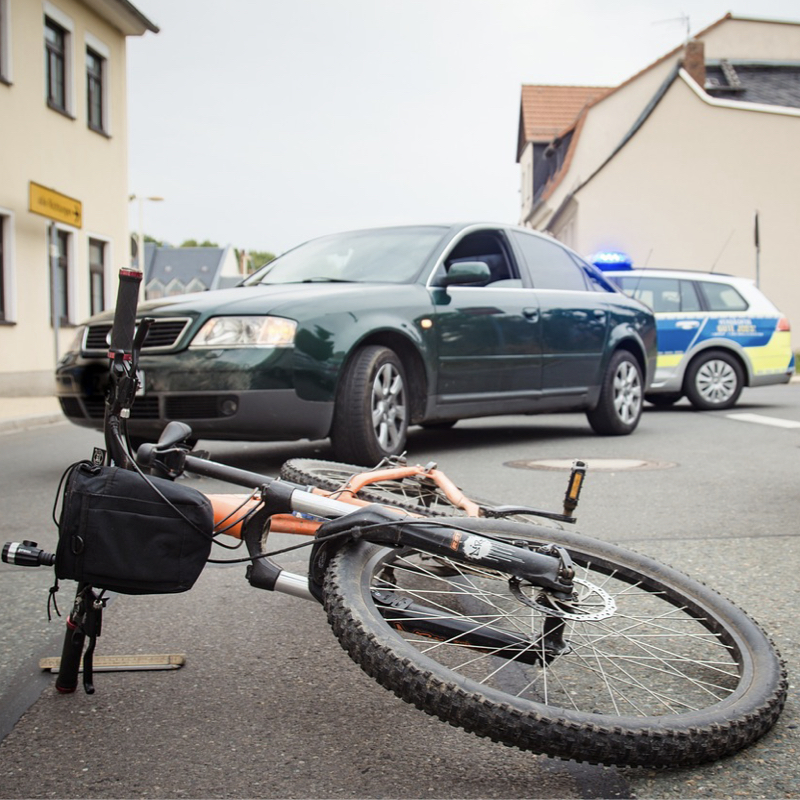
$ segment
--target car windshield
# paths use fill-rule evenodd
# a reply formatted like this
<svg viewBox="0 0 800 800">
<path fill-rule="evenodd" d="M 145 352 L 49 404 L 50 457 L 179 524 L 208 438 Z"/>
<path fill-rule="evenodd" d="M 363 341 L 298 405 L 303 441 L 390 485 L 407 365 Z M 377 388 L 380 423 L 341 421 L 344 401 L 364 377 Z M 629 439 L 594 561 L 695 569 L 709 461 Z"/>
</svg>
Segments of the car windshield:
<svg viewBox="0 0 800 800">
<path fill-rule="evenodd" d="M 409 227 L 367 230 L 333 235 L 309 241 L 289 251 L 268 264 L 246 281 L 245 285 L 314 282 L 372 282 L 405 283 L 414 280 L 447 229 L 442 227 Z"/>
</svg>

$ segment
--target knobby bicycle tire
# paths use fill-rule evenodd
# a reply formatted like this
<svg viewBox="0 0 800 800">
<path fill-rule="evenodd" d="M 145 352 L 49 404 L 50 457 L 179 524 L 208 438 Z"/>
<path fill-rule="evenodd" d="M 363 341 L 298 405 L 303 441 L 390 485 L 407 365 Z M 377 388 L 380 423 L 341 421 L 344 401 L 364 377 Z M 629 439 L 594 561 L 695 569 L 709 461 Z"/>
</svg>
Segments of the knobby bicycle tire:
<svg viewBox="0 0 800 800">
<path fill-rule="evenodd" d="M 551 542 L 567 549 L 576 564 L 576 590 L 581 599 L 559 618 L 543 611 L 541 595 L 512 588 L 507 575 L 410 550 L 386 548 L 359 541 L 338 552 L 327 572 L 323 591 L 328 619 L 343 648 L 367 673 L 404 700 L 453 725 L 510 746 L 558 757 L 593 763 L 658 767 L 694 765 L 728 756 L 755 741 L 775 724 L 785 701 L 788 683 L 781 659 L 768 637 L 743 611 L 706 586 L 645 556 L 570 532 L 497 521 L 459 518 L 447 522 L 465 531 L 535 544 Z M 466 632 L 512 637 L 513 645 L 479 645 Z M 461 625 L 449 639 L 429 630 L 442 622 Z M 563 649 L 546 642 L 544 630 L 561 629 Z"/>
<path fill-rule="evenodd" d="M 364 500 L 388 505 L 425 516 L 460 516 L 465 513 L 450 502 L 442 491 L 431 481 L 426 481 L 418 476 L 397 480 L 386 480 L 370 484 L 361 489 L 357 496 Z M 281 466 L 280 477 L 293 482 L 313 486 L 332 492 L 340 490 L 351 476 L 368 471 L 363 467 L 340 462 L 311 459 L 291 459 Z M 562 527 L 556 521 L 530 514 L 516 514 L 505 518 L 513 521 L 537 524 L 557 528 Z M 487 500 L 471 497 L 470 499 L 482 506 L 490 507 L 497 504 Z"/>
</svg>

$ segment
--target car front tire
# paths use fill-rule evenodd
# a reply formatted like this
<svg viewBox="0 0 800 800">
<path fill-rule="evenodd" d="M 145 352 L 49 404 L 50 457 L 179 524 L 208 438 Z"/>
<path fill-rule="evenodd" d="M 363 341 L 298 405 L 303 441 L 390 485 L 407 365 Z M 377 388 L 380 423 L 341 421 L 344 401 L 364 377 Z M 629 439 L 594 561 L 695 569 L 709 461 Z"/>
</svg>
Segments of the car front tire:
<svg viewBox="0 0 800 800">
<path fill-rule="evenodd" d="M 643 385 L 641 369 L 634 355 L 626 350 L 618 350 L 612 356 L 601 386 L 599 401 L 595 408 L 587 412 L 587 418 L 593 430 L 600 435 L 626 435 L 632 433 L 638 425 L 641 416 L 643 403 Z"/>
<path fill-rule="evenodd" d="M 405 370 L 398 356 L 389 347 L 365 346 L 356 352 L 342 374 L 336 400 L 331 435 L 335 456 L 339 460 L 359 465 L 374 466 L 387 456 L 398 455 L 405 450 L 408 425 L 408 387 Z"/>
<path fill-rule="evenodd" d="M 685 394 L 697 410 L 723 410 L 733 407 L 739 399 L 744 383 L 744 375 L 741 365 L 735 357 L 722 351 L 712 351 L 695 358 L 688 368 L 685 381 Z"/>
</svg>

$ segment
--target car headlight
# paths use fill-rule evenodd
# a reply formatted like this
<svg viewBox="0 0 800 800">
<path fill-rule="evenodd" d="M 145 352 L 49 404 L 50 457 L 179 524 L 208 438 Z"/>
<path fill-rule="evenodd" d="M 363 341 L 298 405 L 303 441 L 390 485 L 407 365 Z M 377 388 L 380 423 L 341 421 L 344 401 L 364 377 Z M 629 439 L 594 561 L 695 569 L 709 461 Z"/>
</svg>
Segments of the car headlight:
<svg viewBox="0 0 800 800">
<path fill-rule="evenodd" d="M 75 330 L 73 338 L 66 350 L 66 354 L 74 353 L 78 353 L 82 350 L 84 336 L 86 331 L 86 326 L 80 325 Z"/>
<path fill-rule="evenodd" d="M 297 326 L 297 321 L 284 318 L 268 316 L 227 316 L 210 318 L 193 339 L 189 347 L 196 348 L 274 347 L 287 347 L 293 345 Z"/>
</svg>

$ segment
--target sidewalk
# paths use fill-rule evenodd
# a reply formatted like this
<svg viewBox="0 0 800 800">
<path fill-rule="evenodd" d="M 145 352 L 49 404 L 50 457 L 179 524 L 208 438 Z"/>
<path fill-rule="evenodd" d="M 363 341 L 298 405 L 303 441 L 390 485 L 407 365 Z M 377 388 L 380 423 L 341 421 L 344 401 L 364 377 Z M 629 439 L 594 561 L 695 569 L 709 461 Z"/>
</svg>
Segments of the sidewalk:
<svg viewBox="0 0 800 800">
<path fill-rule="evenodd" d="M 66 418 L 62 412 L 58 400 L 53 396 L 39 396 L 37 397 L 0 397 L 0 434 L 8 432 L 23 430 L 42 425 L 65 422 Z"/>
</svg>

